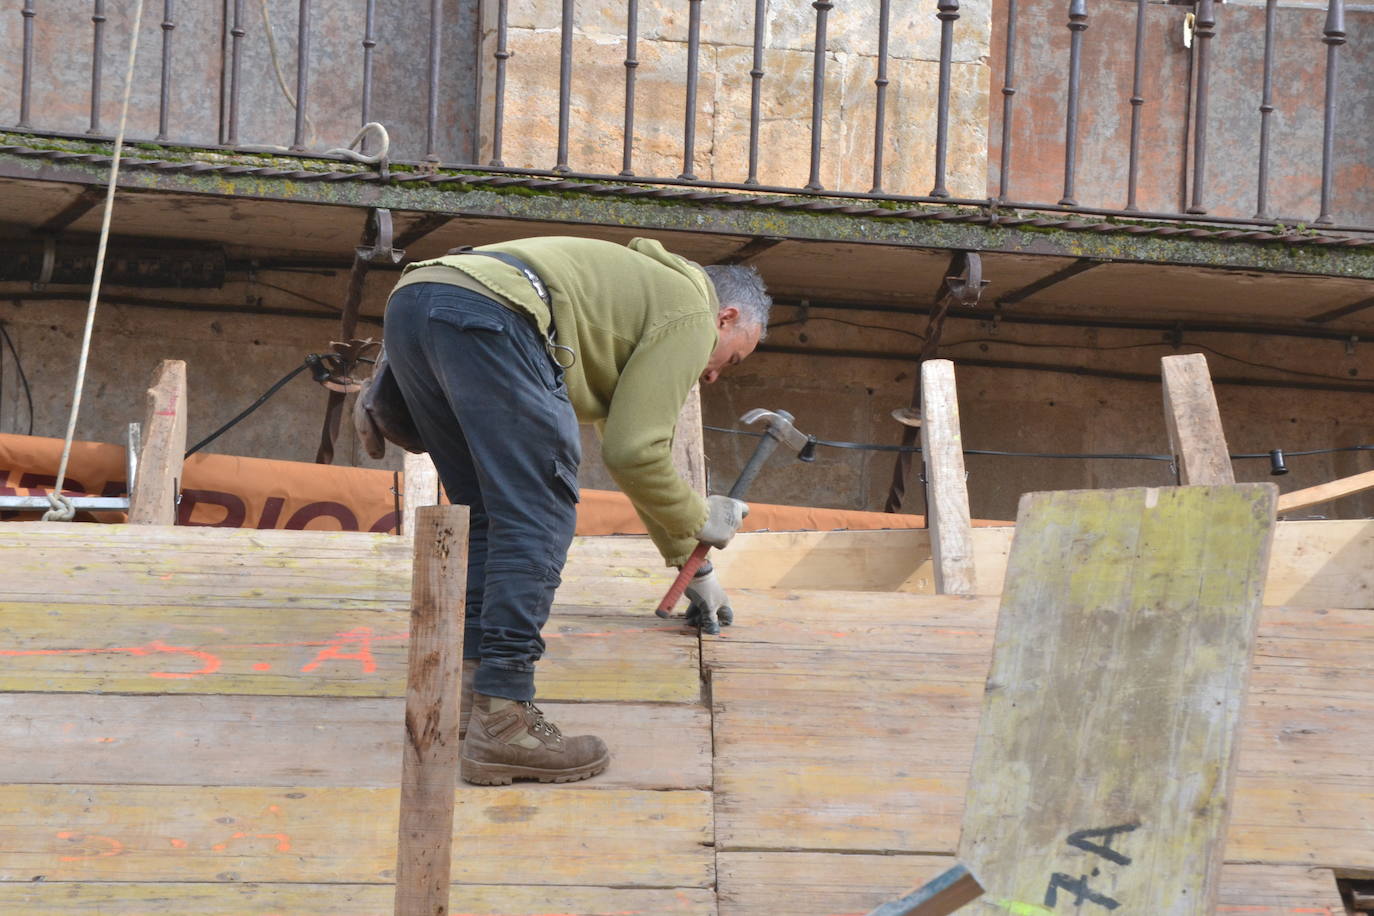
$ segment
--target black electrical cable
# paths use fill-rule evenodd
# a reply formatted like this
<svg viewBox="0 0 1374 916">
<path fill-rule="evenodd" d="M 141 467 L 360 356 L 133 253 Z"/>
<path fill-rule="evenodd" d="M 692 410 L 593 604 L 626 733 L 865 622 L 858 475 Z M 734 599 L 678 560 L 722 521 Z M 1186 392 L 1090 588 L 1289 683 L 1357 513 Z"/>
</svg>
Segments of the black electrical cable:
<svg viewBox="0 0 1374 916">
<path fill-rule="evenodd" d="M 28 435 L 32 435 L 34 426 L 34 409 L 32 395 L 29 382 L 14 344 L 4 323 L 0 321 L 0 334 L 8 348 L 14 361 L 17 374 L 25 394 L 28 410 Z"/>
<path fill-rule="evenodd" d="M 1086 460 L 1090 459 L 1174 461 L 1174 457 L 1167 455 L 1115 453 L 1053 453 L 1021 452 L 981 449 L 964 449 L 962 454 L 983 456 Z M 901 446 L 859 443 L 813 439 L 815 445 L 837 448 L 887 452 L 900 452 L 921 453 L 920 446 L 905 447 Z M 1374 451 L 1374 445 L 1347 446 L 1293 451 L 1281 450 L 1284 457 L 1303 456 L 1351 451 Z M 703 425 L 704 430 L 759 438 L 766 434 L 761 432 Z M 1272 459 L 1272 452 L 1230 454 L 1232 460 Z"/>
<path fill-rule="evenodd" d="M 288 382 L 311 365 L 307 362 L 292 370 L 275 383 L 247 408 L 202 440 L 186 451 L 184 457 L 187 458 L 211 443 L 261 406 Z"/>
</svg>

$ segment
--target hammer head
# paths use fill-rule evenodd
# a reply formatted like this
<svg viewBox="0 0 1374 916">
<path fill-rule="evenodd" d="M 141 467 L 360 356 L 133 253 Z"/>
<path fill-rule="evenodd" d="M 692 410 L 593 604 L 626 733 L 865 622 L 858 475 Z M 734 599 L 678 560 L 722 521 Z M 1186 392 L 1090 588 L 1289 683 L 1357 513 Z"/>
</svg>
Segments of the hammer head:
<svg viewBox="0 0 1374 916">
<path fill-rule="evenodd" d="M 809 437 L 797 430 L 793 424 L 793 417 L 785 411 L 773 411 L 757 408 L 748 412 L 740 418 L 742 423 L 751 425 L 761 420 L 766 422 L 765 433 L 800 455 L 810 442 Z"/>
</svg>

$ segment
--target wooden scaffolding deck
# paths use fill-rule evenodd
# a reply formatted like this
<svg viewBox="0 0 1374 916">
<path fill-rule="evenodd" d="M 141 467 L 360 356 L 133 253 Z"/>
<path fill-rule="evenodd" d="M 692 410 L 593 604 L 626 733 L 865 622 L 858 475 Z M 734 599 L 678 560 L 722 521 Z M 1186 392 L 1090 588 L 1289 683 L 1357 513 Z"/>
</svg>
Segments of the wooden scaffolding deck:
<svg viewBox="0 0 1374 916">
<path fill-rule="evenodd" d="M 407 541 L 383 535 L 98 526 L 0 525 L 0 567 L 6 570 L 0 634 L 0 913 L 30 916 L 196 914 L 207 916 L 386 916 L 392 912 L 410 563 Z M 997 612 L 997 599 L 772 588 L 739 593 L 736 626 L 704 640 L 650 612 L 668 581 L 642 540 L 609 538 L 578 542 L 550 626 L 539 691 L 554 722 L 606 736 L 616 756 L 603 777 L 569 786 L 459 787 L 455 827 L 452 912 L 472 916 L 763 916 L 856 916 L 915 887 L 952 864 Z M 1374 708 L 1374 611 L 1272 607 L 1264 611 L 1243 736 L 1220 911 L 1258 916 L 1343 913 L 1334 872 L 1374 875 L 1374 769 L 1369 765 Z"/>
</svg>

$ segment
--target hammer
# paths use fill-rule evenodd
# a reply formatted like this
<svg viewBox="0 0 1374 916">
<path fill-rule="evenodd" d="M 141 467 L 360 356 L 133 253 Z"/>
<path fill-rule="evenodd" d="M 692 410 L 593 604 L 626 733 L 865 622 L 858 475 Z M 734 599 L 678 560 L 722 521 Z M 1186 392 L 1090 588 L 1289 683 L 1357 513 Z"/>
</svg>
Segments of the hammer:
<svg viewBox="0 0 1374 916">
<path fill-rule="evenodd" d="M 779 444 L 784 443 L 803 461 L 814 461 L 813 439 L 797 430 L 793 425 L 793 417 L 785 411 L 772 411 L 755 408 L 741 417 L 741 422 L 752 425 L 760 420 L 766 420 L 763 437 L 728 493 L 731 498 L 741 500 L 768 459 Z M 655 611 L 660 618 L 671 617 L 673 608 L 704 561 L 710 548 L 708 544 L 699 543 Z M 703 628 L 708 632 L 719 632 L 719 627 L 712 618 Z"/>
</svg>

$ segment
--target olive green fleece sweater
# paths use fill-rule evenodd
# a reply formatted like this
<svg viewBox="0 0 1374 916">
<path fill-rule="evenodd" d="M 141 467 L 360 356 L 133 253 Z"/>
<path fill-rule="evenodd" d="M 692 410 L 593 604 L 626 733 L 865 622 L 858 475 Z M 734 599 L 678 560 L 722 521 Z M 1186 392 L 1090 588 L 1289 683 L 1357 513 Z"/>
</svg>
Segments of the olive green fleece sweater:
<svg viewBox="0 0 1374 916">
<path fill-rule="evenodd" d="M 572 348 L 576 359 L 564 373 L 569 397 L 580 423 L 595 423 L 602 434 L 602 458 L 613 479 L 628 496 L 668 565 L 683 565 L 696 543 L 693 536 L 707 520 L 706 502 L 676 473 L 671 460 L 671 445 L 676 419 L 689 391 L 704 370 L 717 341 L 715 317 L 718 305 L 710 280 L 697 264 L 668 252 L 655 240 L 635 239 L 626 246 L 604 241 L 564 237 L 540 237 L 482 247 L 518 256 L 538 274 L 550 292 L 557 344 Z M 509 307 L 530 315 L 547 336 L 550 312 L 521 272 L 497 259 L 471 256 L 447 256 L 410 265 L 398 288 L 410 282 L 444 282 L 446 273 L 431 269 L 439 264 L 461 274 L 450 281 L 471 288 L 473 279 Z M 567 363 L 567 354 L 559 351 L 559 362 Z"/>
</svg>

